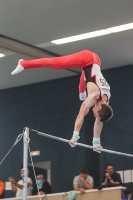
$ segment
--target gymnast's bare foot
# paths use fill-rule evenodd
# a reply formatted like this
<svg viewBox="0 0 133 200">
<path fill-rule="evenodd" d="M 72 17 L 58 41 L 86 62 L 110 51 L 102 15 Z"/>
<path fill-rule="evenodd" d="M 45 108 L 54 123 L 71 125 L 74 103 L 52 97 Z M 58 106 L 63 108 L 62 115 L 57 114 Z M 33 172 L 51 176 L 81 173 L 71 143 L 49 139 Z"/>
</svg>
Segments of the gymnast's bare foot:
<svg viewBox="0 0 133 200">
<path fill-rule="evenodd" d="M 11 74 L 12 75 L 18 74 L 19 73 L 24 70 L 24 68 L 20 63 L 20 61 L 23 59 L 20 59 L 16 68 Z"/>
</svg>

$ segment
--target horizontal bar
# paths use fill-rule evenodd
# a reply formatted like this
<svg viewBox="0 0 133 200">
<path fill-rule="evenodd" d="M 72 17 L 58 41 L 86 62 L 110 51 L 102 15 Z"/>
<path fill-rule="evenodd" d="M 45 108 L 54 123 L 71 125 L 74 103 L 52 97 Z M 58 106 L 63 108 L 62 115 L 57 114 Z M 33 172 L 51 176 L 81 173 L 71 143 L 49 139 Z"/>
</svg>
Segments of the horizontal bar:
<svg viewBox="0 0 133 200">
<path fill-rule="evenodd" d="M 55 136 L 40 132 L 36 130 L 32 129 L 30 129 L 30 132 L 32 132 L 42 136 L 57 140 L 68 143 L 70 143 L 70 140 L 65 139 Z M 124 153 L 111 150 L 106 149 L 102 149 L 102 152 L 105 152 L 115 154 L 129 157 L 133 157 L 133 155 L 131 154 Z M 85 147 L 85 148 L 94 149 L 94 147 L 90 145 L 86 145 L 86 144 L 76 142 L 75 144 L 78 146 Z"/>
</svg>

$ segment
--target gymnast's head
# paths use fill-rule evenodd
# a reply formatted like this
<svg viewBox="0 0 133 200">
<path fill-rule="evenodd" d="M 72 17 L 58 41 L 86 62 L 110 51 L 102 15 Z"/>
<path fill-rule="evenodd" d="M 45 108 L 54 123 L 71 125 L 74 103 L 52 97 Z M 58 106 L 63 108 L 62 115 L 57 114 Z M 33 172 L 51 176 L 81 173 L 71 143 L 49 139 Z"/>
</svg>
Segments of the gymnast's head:
<svg viewBox="0 0 133 200">
<path fill-rule="evenodd" d="M 112 109 L 108 104 L 104 103 L 96 105 L 95 105 L 93 109 L 94 117 L 95 117 L 102 122 L 104 122 L 110 119 L 111 117 L 112 119 L 113 114 L 113 110 Z"/>
</svg>

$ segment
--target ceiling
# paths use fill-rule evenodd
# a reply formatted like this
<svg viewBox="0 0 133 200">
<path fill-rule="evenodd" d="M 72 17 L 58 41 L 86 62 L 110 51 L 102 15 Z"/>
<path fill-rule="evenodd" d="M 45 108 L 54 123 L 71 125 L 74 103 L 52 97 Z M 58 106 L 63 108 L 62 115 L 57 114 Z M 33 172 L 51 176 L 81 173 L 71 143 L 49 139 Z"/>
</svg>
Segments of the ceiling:
<svg viewBox="0 0 133 200">
<path fill-rule="evenodd" d="M 127 65 L 133 65 L 133 29 L 117 33 L 84 40 L 60 45 L 51 45 L 50 41 L 62 38 L 85 33 L 125 24 L 133 22 L 133 0 L 81 0 L 15 0 L 0 0 L 0 34 L 7 36 L 34 46 L 39 47 L 60 55 L 65 55 L 77 52 L 84 49 L 87 49 L 97 53 L 100 57 L 102 62 L 102 69 L 107 69 Z M 35 59 L 34 56 L 30 57 L 29 56 L 14 52 L 10 50 L 7 44 L 4 49 L 0 47 L 0 53 L 4 53 L 8 56 L 0 58 L 0 90 L 25 85 L 70 76 L 77 75 L 77 72 L 66 70 L 39 69 L 27 70 L 17 75 L 13 76 L 10 75 L 15 68 L 19 59 Z"/>
</svg>

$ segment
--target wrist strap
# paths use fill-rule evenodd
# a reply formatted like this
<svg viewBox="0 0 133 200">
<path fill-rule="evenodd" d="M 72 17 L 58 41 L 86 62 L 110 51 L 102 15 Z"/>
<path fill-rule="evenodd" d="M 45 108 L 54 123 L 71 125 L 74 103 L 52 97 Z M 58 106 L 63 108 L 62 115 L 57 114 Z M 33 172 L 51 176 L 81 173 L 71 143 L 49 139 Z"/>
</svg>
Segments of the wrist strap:
<svg viewBox="0 0 133 200">
<path fill-rule="evenodd" d="M 72 138 L 75 138 L 77 140 L 80 138 L 79 133 L 78 131 L 74 131 L 73 134 Z"/>
<path fill-rule="evenodd" d="M 99 145 L 100 145 L 100 138 L 93 138 L 92 144 Z"/>
</svg>

